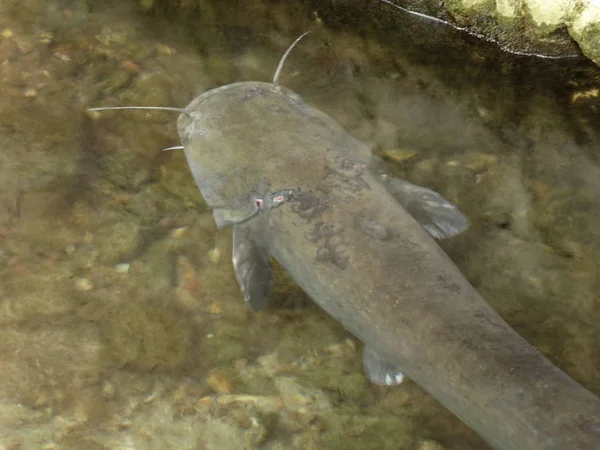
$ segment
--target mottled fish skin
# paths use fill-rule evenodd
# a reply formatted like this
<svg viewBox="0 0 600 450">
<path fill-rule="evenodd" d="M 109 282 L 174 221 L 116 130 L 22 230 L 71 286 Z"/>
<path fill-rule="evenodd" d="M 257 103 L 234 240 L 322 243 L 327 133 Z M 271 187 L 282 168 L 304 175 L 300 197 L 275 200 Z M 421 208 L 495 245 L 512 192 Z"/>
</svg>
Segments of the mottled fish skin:
<svg viewBox="0 0 600 450">
<path fill-rule="evenodd" d="M 476 291 L 431 237 L 447 237 L 467 227 L 466 219 L 438 194 L 403 181 L 390 181 L 368 167 L 373 167 L 369 148 L 352 137 L 330 117 L 303 102 L 298 95 L 285 88 L 258 82 L 230 84 L 206 93 L 194 100 L 179 118 L 178 129 L 192 173 L 207 203 L 226 217 L 243 218 L 244 231 L 235 239 L 242 243 L 235 264 L 240 268 L 242 256 L 258 255 L 258 264 L 236 272 L 251 307 L 262 307 L 268 298 L 269 271 L 263 263 L 267 253 L 279 261 L 310 297 L 366 345 L 365 366 L 372 381 L 388 385 L 401 381 L 402 372 L 413 379 L 477 432 L 494 448 L 535 450 L 600 449 L 600 400 L 567 376 L 510 328 Z M 247 294 L 257 282 L 256 298 Z M 255 238 L 252 229 L 262 236 Z"/>
</svg>

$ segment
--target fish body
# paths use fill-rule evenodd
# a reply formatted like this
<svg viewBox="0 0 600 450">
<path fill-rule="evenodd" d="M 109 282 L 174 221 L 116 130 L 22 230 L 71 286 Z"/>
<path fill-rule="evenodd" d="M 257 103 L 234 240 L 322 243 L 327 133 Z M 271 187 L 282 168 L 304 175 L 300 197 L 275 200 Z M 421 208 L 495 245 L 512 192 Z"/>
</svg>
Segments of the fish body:
<svg viewBox="0 0 600 450">
<path fill-rule="evenodd" d="M 329 116 L 307 104 L 291 90 L 270 83 L 248 82 L 231 84 L 209 91 L 196 98 L 178 118 L 178 130 L 190 169 L 219 227 L 233 226 L 233 264 L 246 301 L 257 311 L 267 303 L 274 278 L 268 257 L 274 257 L 311 298 L 365 344 L 364 368 L 371 381 L 384 385 L 397 385 L 405 374 L 423 387 L 497 449 L 600 449 L 600 400 L 561 371 L 516 333 L 479 295 L 434 240 L 449 237 L 467 228 L 466 217 L 437 193 L 401 180 L 388 178 L 379 169 L 367 146 L 351 136 Z"/>
</svg>

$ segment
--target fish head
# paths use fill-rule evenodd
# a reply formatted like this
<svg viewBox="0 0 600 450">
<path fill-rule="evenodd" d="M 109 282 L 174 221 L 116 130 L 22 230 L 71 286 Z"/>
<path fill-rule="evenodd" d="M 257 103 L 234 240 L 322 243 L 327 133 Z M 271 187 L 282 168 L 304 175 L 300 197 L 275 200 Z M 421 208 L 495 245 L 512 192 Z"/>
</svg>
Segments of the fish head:
<svg viewBox="0 0 600 450">
<path fill-rule="evenodd" d="M 286 88 L 263 82 L 244 82 L 230 84 L 205 92 L 192 101 L 186 108 L 187 113 L 179 116 L 177 127 L 191 173 L 207 204 L 212 208 L 216 223 L 220 227 L 244 221 L 258 213 L 269 195 L 297 182 L 289 177 L 300 179 L 309 175 L 310 167 L 308 148 L 299 136 L 310 126 L 311 108 L 302 101 L 298 95 Z M 287 169 L 294 166 L 293 172 Z"/>
</svg>

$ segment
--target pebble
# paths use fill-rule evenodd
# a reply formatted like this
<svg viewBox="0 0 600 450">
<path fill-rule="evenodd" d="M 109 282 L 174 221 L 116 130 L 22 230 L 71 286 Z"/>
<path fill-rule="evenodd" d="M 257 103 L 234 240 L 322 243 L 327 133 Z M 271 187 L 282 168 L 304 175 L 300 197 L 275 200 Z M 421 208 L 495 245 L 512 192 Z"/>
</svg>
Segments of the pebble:
<svg viewBox="0 0 600 450">
<path fill-rule="evenodd" d="M 467 168 L 476 173 L 483 172 L 494 166 L 499 165 L 498 157 L 494 155 L 481 152 L 472 152 L 467 154 L 466 154 L 455 160 L 446 161 L 447 166 L 454 167 L 462 166 Z"/>
<path fill-rule="evenodd" d="M 210 386 L 216 393 L 221 394 L 230 394 L 233 390 L 233 385 L 228 379 L 221 375 L 213 371 L 208 377 L 207 381 Z"/>
<path fill-rule="evenodd" d="M 42 44 L 50 44 L 54 41 L 55 37 L 53 33 L 49 32 L 42 32 L 39 36 L 39 42 Z"/>
<path fill-rule="evenodd" d="M 600 95 L 600 88 L 592 88 L 587 90 L 575 92 L 571 95 L 571 103 L 574 104 L 581 102 L 592 100 L 596 100 Z"/>
<path fill-rule="evenodd" d="M 210 304 L 208 310 L 211 314 L 221 314 L 223 311 L 220 305 L 215 302 L 214 302 Z"/>
<path fill-rule="evenodd" d="M 177 50 L 164 44 L 157 44 L 155 48 L 159 54 L 164 55 L 170 56 L 175 55 L 177 54 Z"/>
<path fill-rule="evenodd" d="M 203 292 L 202 284 L 194 266 L 187 257 L 181 255 L 177 257 L 176 263 L 177 283 L 176 293 L 179 304 L 189 310 L 193 310 L 197 307 L 198 299 L 202 296 Z"/>
<path fill-rule="evenodd" d="M 93 285 L 89 279 L 85 278 L 77 278 L 75 281 L 75 289 L 83 292 L 91 290 L 93 287 Z"/>
<path fill-rule="evenodd" d="M 420 441 L 418 448 L 418 450 L 443 450 L 444 448 L 442 445 L 435 441 L 431 440 Z"/>
<path fill-rule="evenodd" d="M 259 365 L 268 376 L 273 377 L 282 371 L 284 365 L 280 361 L 276 353 L 272 353 L 259 357 L 257 361 Z"/>
<path fill-rule="evenodd" d="M 169 234 L 171 238 L 176 238 L 174 239 L 180 238 L 184 236 L 187 230 L 187 227 L 183 226 L 184 227 L 178 227 L 171 230 Z"/>
<path fill-rule="evenodd" d="M 217 398 L 217 403 L 224 405 L 229 405 L 237 403 L 254 405 L 260 410 L 267 413 L 278 412 L 282 409 L 282 400 L 275 396 L 251 395 L 224 395 Z"/>
<path fill-rule="evenodd" d="M 220 252 L 219 248 L 215 247 L 208 252 L 208 256 L 210 261 L 215 264 L 219 262 L 221 257 L 221 250 Z"/>
<path fill-rule="evenodd" d="M 107 398 L 113 398 L 115 395 L 115 388 L 113 384 L 108 381 L 105 381 L 102 387 L 102 395 Z"/>
<path fill-rule="evenodd" d="M 389 159 L 395 162 L 404 162 L 409 160 L 413 158 L 420 153 L 416 150 L 398 149 L 391 149 L 384 152 L 384 155 Z"/>
<path fill-rule="evenodd" d="M 54 55 L 57 58 L 61 61 L 64 62 L 69 62 L 72 60 L 70 56 L 68 54 L 59 52 L 55 52 Z"/>
<path fill-rule="evenodd" d="M 120 274 L 125 274 L 129 272 L 130 267 L 130 263 L 120 263 L 115 266 L 115 271 Z"/>
<path fill-rule="evenodd" d="M 275 385 L 280 394 L 284 406 L 289 410 L 301 413 L 305 413 L 310 410 L 312 411 L 319 410 L 327 410 L 331 409 L 331 405 L 326 395 L 321 391 L 317 389 L 303 386 L 294 377 L 280 377 L 275 379 Z"/>
<path fill-rule="evenodd" d="M 135 74 L 139 73 L 141 69 L 139 65 L 133 61 L 128 59 L 121 62 L 121 67 L 130 73 Z"/>
</svg>

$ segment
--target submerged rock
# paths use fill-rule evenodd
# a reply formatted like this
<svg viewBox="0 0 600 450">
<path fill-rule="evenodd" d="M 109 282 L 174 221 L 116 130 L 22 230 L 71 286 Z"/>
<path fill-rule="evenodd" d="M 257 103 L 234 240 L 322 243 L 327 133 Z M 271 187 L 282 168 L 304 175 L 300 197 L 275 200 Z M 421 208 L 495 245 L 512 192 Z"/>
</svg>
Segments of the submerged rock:
<svg viewBox="0 0 600 450">
<path fill-rule="evenodd" d="M 351 2 L 353 7 L 365 10 L 371 15 L 387 15 L 394 20 L 393 15 L 407 16 L 419 23 L 430 21 L 433 26 L 448 27 L 497 44 L 502 50 L 517 54 L 538 56 L 546 58 L 580 58 L 581 52 L 596 63 L 600 65 L 600 55 L 598 48 L 600 37 L 600 7 L 596 0 L 449 0 L 441 2 L 437 0 L 410 0 L 403 2 L 380 0 L 372 0 L 383 3 L 382 10 L 389 8 L 390 12 L 377 13 L 370 2 L 358 1 Z"/>
</svg>

